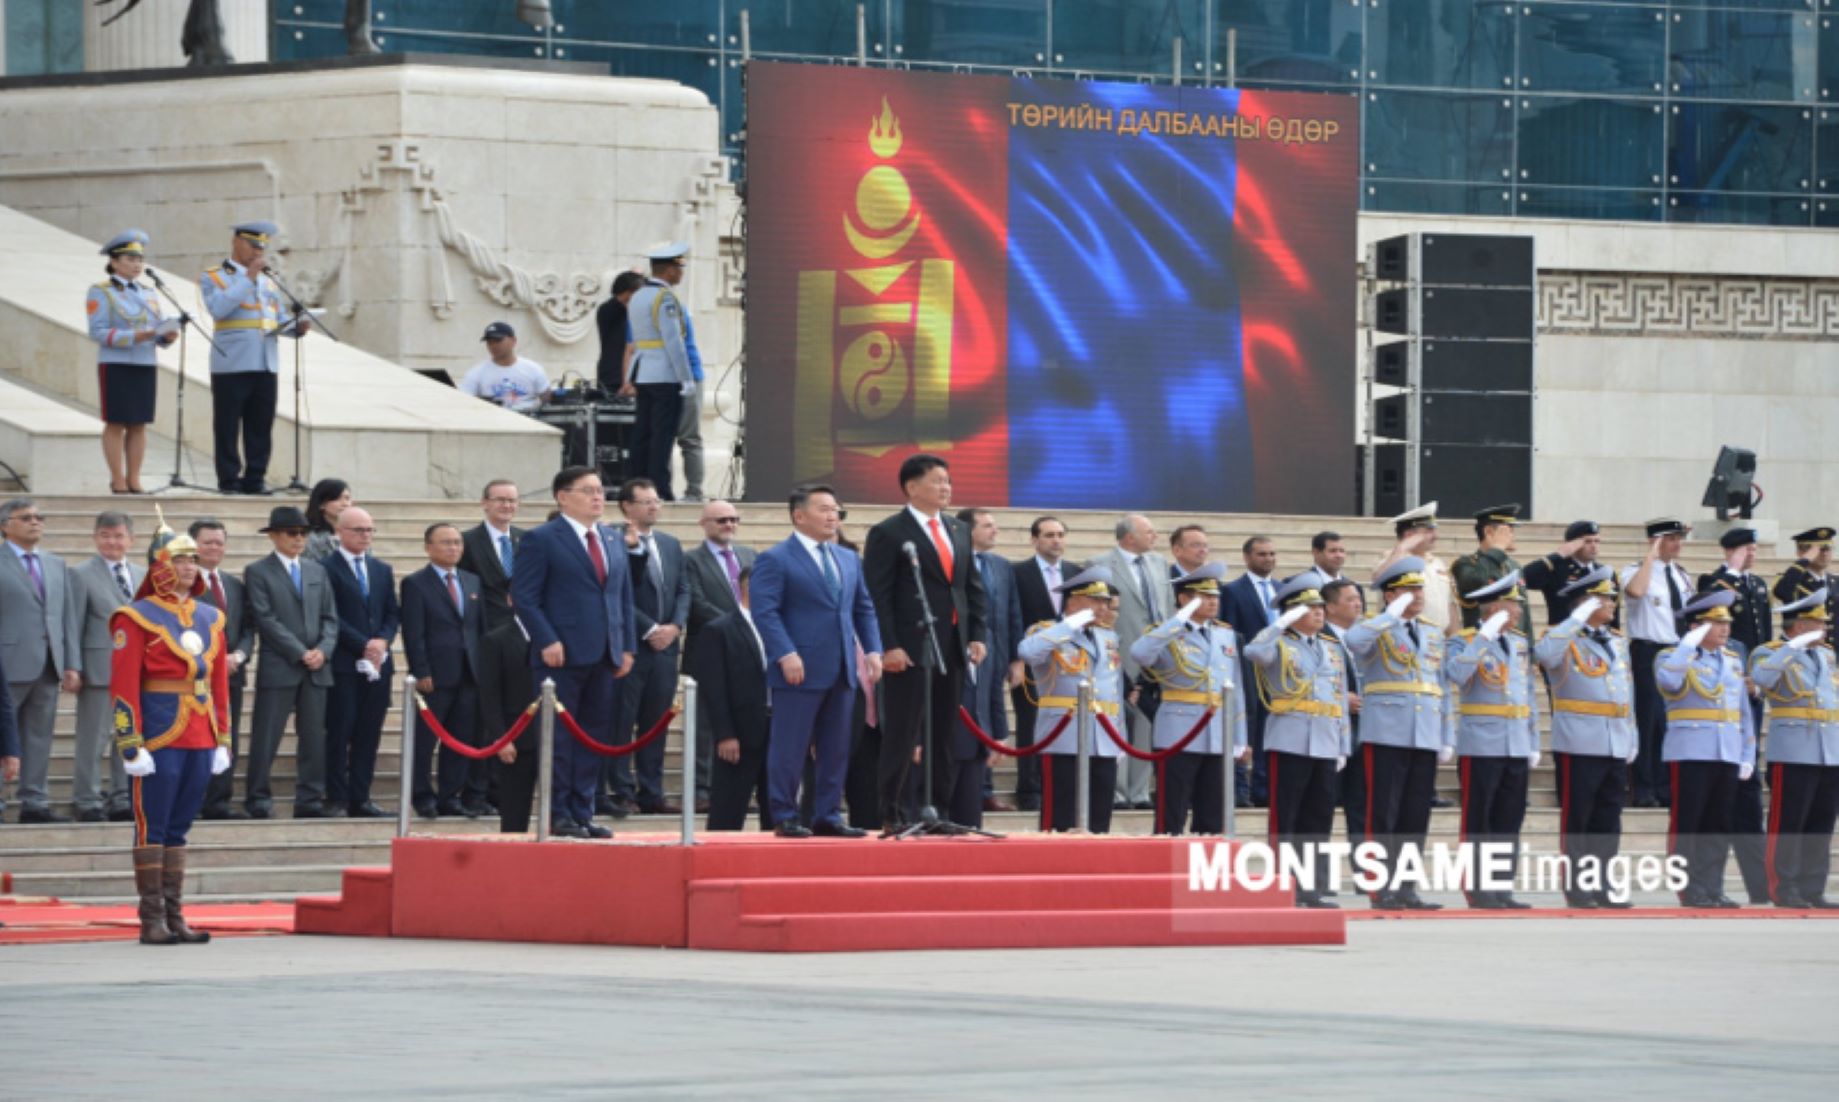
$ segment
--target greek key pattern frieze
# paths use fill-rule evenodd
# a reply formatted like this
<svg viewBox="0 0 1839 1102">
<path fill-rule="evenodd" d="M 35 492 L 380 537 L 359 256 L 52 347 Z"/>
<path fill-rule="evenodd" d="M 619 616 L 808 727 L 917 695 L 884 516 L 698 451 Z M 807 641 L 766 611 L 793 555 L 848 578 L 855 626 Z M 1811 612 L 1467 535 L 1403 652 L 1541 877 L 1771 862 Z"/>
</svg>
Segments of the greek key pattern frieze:
<svg viewBox="0 0 1839 1102">
<path fill-rule="evenodd" d="M 1541 333 L 1588 333 L 1636 336 L 1686 336 L 1737 339 L 1839 340 L 1839 281 L 1779 278 L 1751 278 L 1569 272 L 1540 272 L 1538 322 Z"/>
</svg>

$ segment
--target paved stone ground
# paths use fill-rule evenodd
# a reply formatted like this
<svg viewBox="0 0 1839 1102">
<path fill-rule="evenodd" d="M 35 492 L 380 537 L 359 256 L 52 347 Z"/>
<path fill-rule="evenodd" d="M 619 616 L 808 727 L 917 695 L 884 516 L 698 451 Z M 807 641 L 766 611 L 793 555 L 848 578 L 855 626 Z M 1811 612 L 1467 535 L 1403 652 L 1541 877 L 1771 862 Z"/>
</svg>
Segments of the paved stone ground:
<svg viewBox="0 0 1839 1102">
<path fill-rule="evenodd" d="M 205 947 L 152 949 L 128 943 L 0 949 L 0 1099 L 297 1097 L 588 1098 L 1138 1097 L 1445 1098 L 1834 1098 L 1839 1089 L 1832 1039 L 1839 1030 L 1839 924 L 1823 922 L 1525 920 L 1353 923 L 1346 949 L 996 951 L 779 957 L 644 950 L 290 937 L 222 940 Z"/>
</svg>

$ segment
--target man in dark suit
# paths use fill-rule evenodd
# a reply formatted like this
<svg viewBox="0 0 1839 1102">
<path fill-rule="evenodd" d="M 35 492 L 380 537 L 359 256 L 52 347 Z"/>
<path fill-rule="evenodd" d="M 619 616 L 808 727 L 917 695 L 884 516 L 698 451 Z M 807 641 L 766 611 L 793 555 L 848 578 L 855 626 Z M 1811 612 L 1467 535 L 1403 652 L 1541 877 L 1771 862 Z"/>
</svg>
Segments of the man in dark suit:
<svg viewBox="0 0 1839 1102">
<path fill-rule="evenodd" d="M 740 569 L 738 607 L 704 625 L 697 648 L 686 661 L 700 688 L 699 716 L 706 716 L 714 742 L 707 830 L 744 830 L 750 798 L 758 802 L 763 830 L 772 827 L 767 765 L 772 708 L 767 682 L 765 646 L 753 621 L 748 599 L 752 565 Z"/>
<path fill-rule="evenodd" d="M 456 527 L 438 522 L 425 530 L 424 545 L 429 564 L 405 578 L 402 585 L 402 622 L 405 655 L 418 692 L 446 731 L 467 745 L 482 746 L 494 742 L 504 727 L 481 721 L 477 686 L 484 604 L 480 579 L 458 567 L 463 551 L 463 537 Z M 439 784 L 430 785 L 430 768 L 436 738 L 428 725 L 418 719 L 410 791 L 417 814 L 430 818 L 440 815 L 465 815 L 468 819 L 496 813 L 488 804 L 490 773 L 488 761 L 473 761 L 442 746 L 439 755 Z"/>
<path fill-rule="evenodd" d="M 283 506 L 273 509 L 263 533 L 269 536 L 275 552 L 250 564 L 244 577 L 250 612 L 261 645 L 245 803 L 251 818 L 272 818 L 270 772 L 290 715 L 295 719 L 297 775 L 294 814 L 298 818 L 326 817 L 325 700 L 334 679 L 330 660 L 338 639 L 339 624 L 330 582 L 322 565 L 301 559 L 308 535 L 308 521 L 297 507 Z"/>
<path fill-rule="evenodd" d="M 514 616 L 507 624 L 481 637 L 477 675 L 480 720 L 491 741 L 512 725 L 535 698 L 534 680 L 529 655 L 529 640 L 521 623 Z M 501 750 L 491 772 L 495 775 L 494 798 L 499 810 L 501 833 L 521 833 L 527 831 L 540 771 L 540 731 L 534 717 L 512 745 Z"/>
<path fill-rule="evenodd" d="M 463 533 L 463 553 L 457 567 L 478 578 L 483 608 L 482 630 L 489 633 L 509 623 L 511 618 L 510 587 L 516 551 L 526 531 L 513 525 L 520 503 L 518 487 L 510 480 L 493 480 L 485 486 L 481 503 L 483 522 Z"/>
<path fill-rule="evenodd" d="M 706 539 L 685 554 L 685 571 L 689 580 L 691 606 L 685 634 L 684 652 L 686 668 L 694 659 L 700 630 L 719 617 L 737 611 L 741 574 L 755 561 L 756 551 L 738 543 L 737 538 L 741 518 L 738 509 L 728 501 L 716 500 L 705 504 L 699 521 Z M 695 742 L 696 789 L 700 811 L 709 797 L 712 749 L 711 727 L 700 711 Z"/>
<path fill-rule="evenodd" d="M 222 523 L 208 516 L 194 521 L 187 531 L 197 545 L 204 592 L 200 599 L 224 613 L 229 699 L 231 769 L 212 776 L 201 813 L 205 819 L 247 819 L 247 812 L 232 805 L 235 761 L 240 760 L 240 731 L 247 664 L 255 649 L 254 620 L 247 614 L 248 606 L 243 580 L 220 569 L 227 551 L 227 531 Z"/>
<path fill-rule="evenodd" d="M 983 661 L 970 669 L 963 688 L 963 705 L 985 732 L 999 741 L 1006 741 L 1010 734 L 1004 702 L 1005 691 L 1020 682 L 1015 651 L 1023 632 L 1014 575 L 1010 564 L 994 554 L 1000 531 L 993 514 L 986 509 L 966 508 L 958 512 L 957 519 L 970 530 L 974 561 L 989 604 L 989 646 Z M 952 726 L 949 752 L 955 773 L 949 816 L 953 822 L 980 827 L 984 811 L 1013 811 L 1015 806 L 995 798 L 990 778 L 991 752 L 970 734 L 960 717 Z"/>
<path fill-rule="evenodd" d="M 947 745 L 955 725 L 966 668 L 983 662 L 988 646 L 988 604 L 979 573 L 973 566 L 969 529 L 943 513 L 950 506 L 951 486 L 948 464 L 938 456 L 919 452 L 903 461 L 898 475 L 907 506 L 869 529 L 862 564 L 883 640 L 887 643 L 879 780 L 884 830 L 902 830 L 907 818 L 900 798 L 929 716 L 935 744 L 925 765 L 932 779 L 934 808 L 951 808 L 953 775 Z M 923 612 L 906 546 L 911 544 L 917 556 L 944 668 L 933 669 Z"/>
<path fill-rule="evenodd" d="M 1033 521 L 1029 532 L 1035 555 L 1011 564 L 1024 635 L 1032 625 L 1059 619 L 1062 597 L 1058 587 L 1079 570 L 1062 571 L 1066 542 L 1066 526 L 1054 516 L 1039 516 Z M 1021 663 L 1023 681 L 1010 693 L 1016 716 L 1016 747 L 1032 746 L 1036 723 L 1038 690 L 1025 663 Z M 1037 755 L 1017 759 L 1017 806 L 1022 810 L 1039 810 L 1041 799 L 1041 765 Z"/>
<path fill-rule="evenodd" d="M 856 656 L 857 643 L 867 655 L 870 676 L 879 675 L 882 646 L 873 603 L 864 582 L 861 562 L 855 553 L 834 543 L 841 517 L 833 489 L 816 484 L 795 489 L 788 499 L 794 535 L 758 556 L 751 579 L 751 608 L 769 661 L 772 713 L 768 755 L 770 812 L 777 835 L 801 839 L 815 834 L 859 838 L 866 832 L 843 821 L 841 808 L 858 674 Z M 811 828 L 800 823 L 799 792 L 806 760 L 815 746 L 814 793 Z"/>
<path fill-rule="evenodd" d="M 370 793 L 384 719 L 390 705 L 395 669 L 390 651 L 402 620 L 392 567 L 369 553 L 375 529 L 369 512 L 352 505 L 339 515 L 335 528 L 340 547 L 321 561 L 330 580 L 339 622 L 338 641 L 332 657 L 333 685 L 328 699 L 326 752 L 328 813 L 380 819 L 388 814 L 371 800 Z"/>
<path fill-rule="evenodd" d="M 605 502 L 603 485 L 595 468 L 576 466 L 561 469 L 551 483 L 560 516 L 524 535 L 511 583 L 516 614 L 530 635 L 532 667 L 537 676 L 555 680 L 557 698 L 589 735 L 604 740 L 612 733 L 617 681 L 630 673 L 638 644 L 625 545 L 599 524 Z M 554 748 L 552 830 L 562 837 L 611 837 L 611 832 L 592 823 L 601 760 L 557 723 Z"/>
<path fill-rule="evenodd" d="M 1278 583 L 1275 577 L 1277 555 L 1274 542 L 1268 537 L 1252 536 L 1241 545 L 1246 572 L 1226 587 L 1223 609 L 1227 621 L 1243 640 L 1253 639 L 1274 619 L 1273 604 Z M 1246 697 L 1248 734 L 1253 750 L 1251 766 L 1238 766 L 1235 770 L 1235 797 L 1239 806 L 1264 807 L 1267 802 L 1267 756 L 1264 752 L 1264 728 L 1267 712 L 1258 694 L 1249 692 Z M 1241 656 L 1241 685 L 1255 685 L 1253 664 Z"/>
<path fill-rule="evenodd" d="M 622 536 L 632 580 L 634 617 L 639 643 L 632 674 L 621 687 L 614 745 L 625 745 L 654 726 L 669 711 L 676 693 L 683 630 L 690 613 L 690 592 L 682 546 L 675 537 L 654 528 L 662 507 L 656 486 L 647 478 L 632 478 L 621 485 L 616 498 L 625 520 Z M 663 789 L 663 765 L 667 735 L 633 755 L 608 759 L 603 782 L 610 787 L 612 805 L 603 810 L 621 819 L 634 808 L 647 814 L 680 814 L 682 809 L 666 798 Z"/>
</svg>

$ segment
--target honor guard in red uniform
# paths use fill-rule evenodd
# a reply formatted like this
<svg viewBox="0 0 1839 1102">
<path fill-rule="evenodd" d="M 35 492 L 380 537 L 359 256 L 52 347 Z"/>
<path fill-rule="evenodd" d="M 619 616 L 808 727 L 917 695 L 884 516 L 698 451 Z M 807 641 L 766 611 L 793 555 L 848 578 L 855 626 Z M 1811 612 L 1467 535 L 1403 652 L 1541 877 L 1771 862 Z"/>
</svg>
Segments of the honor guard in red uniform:
<svg viewBox="0 0 1839 1102">
<path fill-rule="evenodd" d="M 143 945 L 208 942 L 210 934 L 192 930 L 183 919 L 182 906 L 187 832 L 204 799 L 212 775 L 230 768 L 228 667 L 222 613 L 193 599 L 204 591 L 195 544 L 189 536 L 175 534 L 162 521 L 149 552 L 149 570 L 133 602 L 111 616 L 113 720 L 116 743 L 131 781 L 135 829 L 134 864 Z"/>
</svg>

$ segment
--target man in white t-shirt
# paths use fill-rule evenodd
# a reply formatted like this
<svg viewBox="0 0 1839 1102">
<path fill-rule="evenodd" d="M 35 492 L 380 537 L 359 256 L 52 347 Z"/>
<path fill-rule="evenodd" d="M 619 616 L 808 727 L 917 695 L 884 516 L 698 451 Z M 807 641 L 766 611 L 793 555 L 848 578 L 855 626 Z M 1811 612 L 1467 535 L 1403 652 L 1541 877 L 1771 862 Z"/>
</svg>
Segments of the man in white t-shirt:
<svg viewBox="0 0 1839 1102">
<path fill-rule="evenodd" d="M 507 409 L 522 413 L 533 413 L 541 406 L 551 390 L 545 371 L 540 365 L 517 355 L 515 330 L 507 323 L 500 321 L 489 324 L 482 336 L 491 358 L 474 366 L 458 386 L 463 393 L 494 402 Z"/>
</svg>

